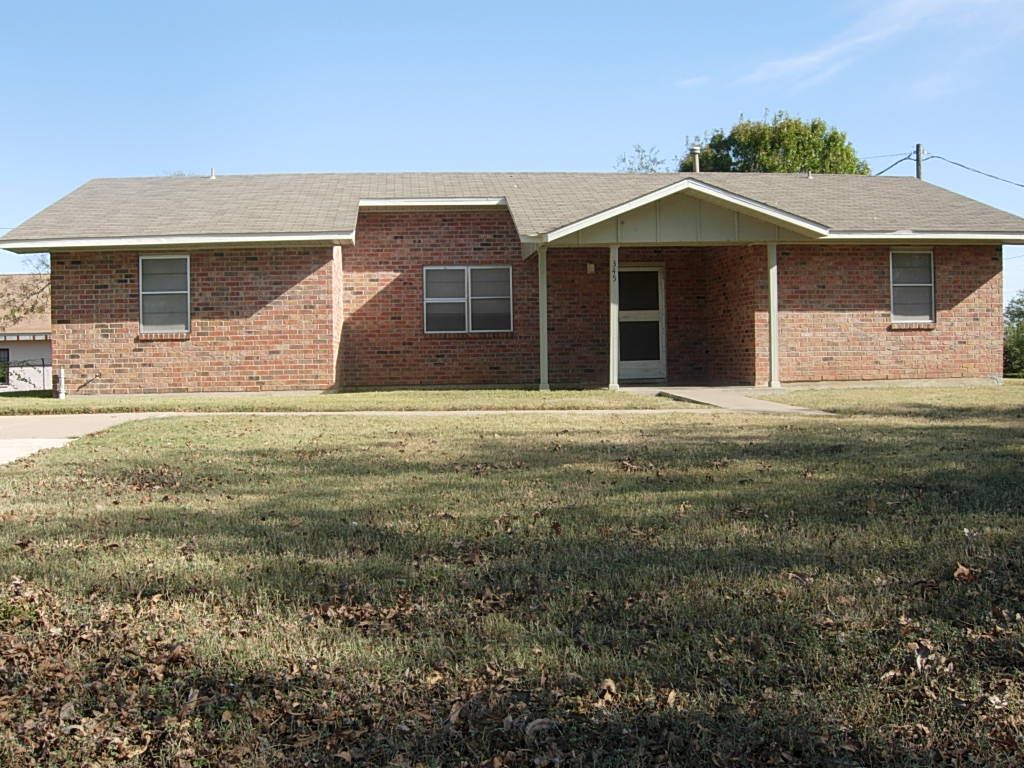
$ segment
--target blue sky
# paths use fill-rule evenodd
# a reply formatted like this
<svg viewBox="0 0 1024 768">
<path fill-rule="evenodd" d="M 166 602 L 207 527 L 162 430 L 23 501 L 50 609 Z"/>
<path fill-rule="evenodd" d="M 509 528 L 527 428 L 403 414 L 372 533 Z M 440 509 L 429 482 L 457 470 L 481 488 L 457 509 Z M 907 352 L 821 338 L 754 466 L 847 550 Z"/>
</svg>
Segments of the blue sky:
<svg viewBox="0 0 1024 768">
<path fill-rule="evenodd" d="M 918 141 L 930 152 L 1024 183 L 1022 76 L 1024 72 L 1024 9 L 1019 0 L 925 0 L 801 2 L 519 2 L 513 3 L 207 2 L 7 3 L 0 33 L 0 86 L 4 107 L 0 128 L 0 231 L 20 222 L 91 177 L 195 172 L 241 173 L 296 171 L 424 170 L 612 170 L 618 156 L 635 144 L 657 147 L 665 158 L 681 153 L 685 138 L 779 109 L 807 118 L 819 116 L 846 131 L 862 157 L 909 152 Z M 1024 190 L 932 160 L 925 163 L 925 179 L 1024 216 Z M 1006 248 L 1006 295 L 1024 288 L 1024 248 Z M 23 257 L 0 253 L 0 271 L 17 271 Z M 896 157 L 870 160 L 879 171 Z M 913 174 L 912 162 L 891 172 Z"/>
</svg>

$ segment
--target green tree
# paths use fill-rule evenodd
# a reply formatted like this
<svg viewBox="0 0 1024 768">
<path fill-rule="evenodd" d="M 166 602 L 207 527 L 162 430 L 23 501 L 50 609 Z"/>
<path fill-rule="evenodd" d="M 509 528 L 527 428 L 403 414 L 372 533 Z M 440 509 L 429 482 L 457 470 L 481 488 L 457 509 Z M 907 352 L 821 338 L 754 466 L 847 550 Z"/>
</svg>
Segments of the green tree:
<svg viewBox="0 0 1024 768">
<path fill-rule="evenodd" d="M 1004 375 L 1024 375 L 1024 290 L 1022 288 L 1008 304 L 1004 313 Z"/>
<path fill-rule="evenodd" d="M 757 121 L 740 118 L 727 134 L 721 128 L 705 138 L 700 155 L 701 171 L 768 172 L 804 172 L 868 175 L 870 171 L 868 164 L 858 157 L 846 134 L 820 118 L 805 121 L 780 110 L 772 117 Z M 679 170 L 685 172 L 693 171 L 693 156 L 688 155 L 680 159 Z"/>
</svg>

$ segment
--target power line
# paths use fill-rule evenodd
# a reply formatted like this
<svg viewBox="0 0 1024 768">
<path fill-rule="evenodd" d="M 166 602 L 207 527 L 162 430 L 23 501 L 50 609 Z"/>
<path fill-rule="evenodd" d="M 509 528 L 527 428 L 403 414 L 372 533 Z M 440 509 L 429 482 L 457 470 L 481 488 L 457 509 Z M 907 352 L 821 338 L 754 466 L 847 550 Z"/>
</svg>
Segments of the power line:
<svg viewBox="0 0 1024 768">
<path fill-rule="evenodd" d="M 1006 183 L 1023 188 L 1024 188 L 1024 183 L 1013 181 L 972 167 L 956 161 L 951 160 L 942 156 L 934 154 L 929 154 L 924 160 L 939 159 L 950 164 L 975 173 Z"/>
<path fill-rule="evenodd" d="M 872 175 L 879 176 L 885 173 L 901 163 L 911 159 L 915 152 L 910 152 L 884 169 Z"/>
<path fill-rule="evenodd" d="M 896 157 L 901 157 L 905 154 L 901 152 L 899 153 L 883 154 L 871 156 L 862 157 L 861 160 L 886 159 Z"/>
</svg>

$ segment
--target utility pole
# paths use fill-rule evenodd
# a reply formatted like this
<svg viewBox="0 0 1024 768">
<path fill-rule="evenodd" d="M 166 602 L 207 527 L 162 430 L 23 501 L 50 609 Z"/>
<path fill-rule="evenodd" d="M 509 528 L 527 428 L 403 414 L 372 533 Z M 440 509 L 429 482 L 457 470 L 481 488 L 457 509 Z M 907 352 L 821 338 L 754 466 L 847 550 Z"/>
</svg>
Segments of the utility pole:
<svg viewBox="0 0 1024 768">
<path fill-rule="evenodd" d="M 919 180 L 923 178 L 922 170 L 923 160 L 923 150 L 922 145 L 918 143 L 915 150 L 916 160 L 916 176 Z"/>
</svg>

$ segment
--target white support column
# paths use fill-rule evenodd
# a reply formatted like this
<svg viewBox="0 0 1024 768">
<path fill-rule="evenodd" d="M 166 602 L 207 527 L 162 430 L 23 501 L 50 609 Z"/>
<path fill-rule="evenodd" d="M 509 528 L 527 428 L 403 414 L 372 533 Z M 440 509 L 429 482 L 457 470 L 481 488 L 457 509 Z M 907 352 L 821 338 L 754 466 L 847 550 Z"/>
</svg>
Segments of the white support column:
<svg viewBox="0 0 1024 768">
<path fill-rule="evenodd" d="M 612 245 L 609 250 L 609 304 L 610 308 L 609 323 L 609 390 L 619 390 L 619 245 Z"/>
<path fill-rule="evenodd" d="M 538 248 L 538 306 L 539 328 L 539 390 L 546 391 L 550 390 L 549 381 L 548 327 L 548 293 L 547 270 L 547 246 L 543 245 Z"/>
<path fill-rule="evenodd" d="M 767 246 L 769 298 L 769 386 L 773 388 L 781 387 L 779 368 L 779 325 L 778 302 L 778 275 L 777 244 L 771 241 Z"/>
</svg>

